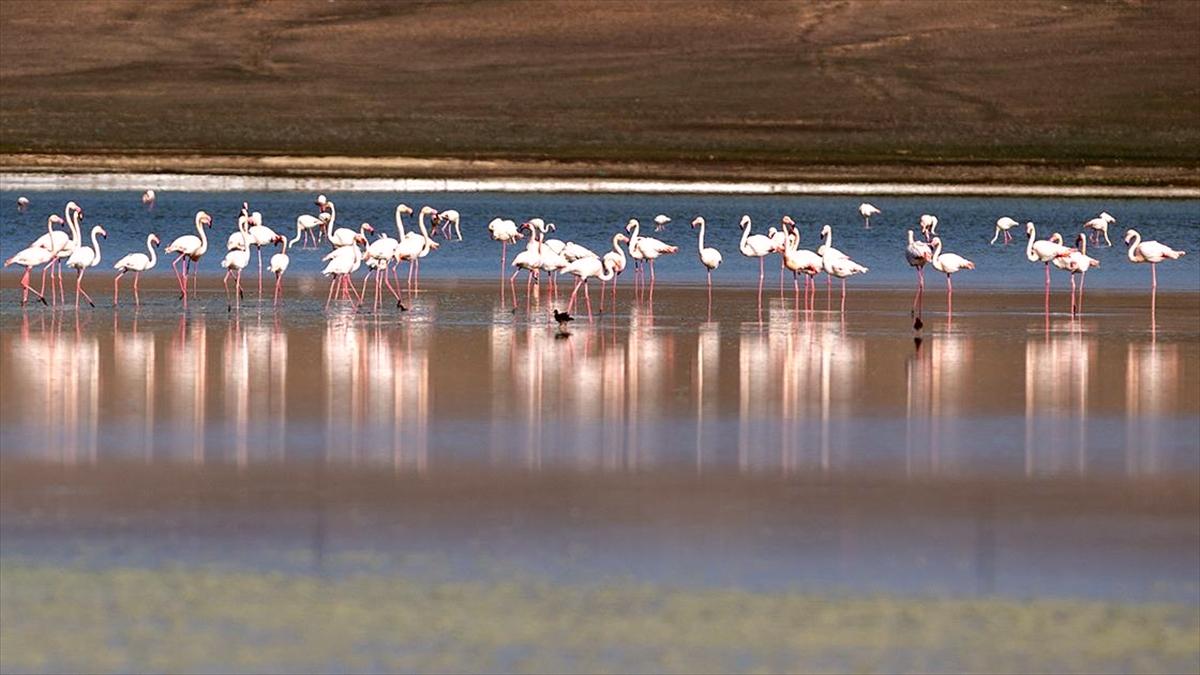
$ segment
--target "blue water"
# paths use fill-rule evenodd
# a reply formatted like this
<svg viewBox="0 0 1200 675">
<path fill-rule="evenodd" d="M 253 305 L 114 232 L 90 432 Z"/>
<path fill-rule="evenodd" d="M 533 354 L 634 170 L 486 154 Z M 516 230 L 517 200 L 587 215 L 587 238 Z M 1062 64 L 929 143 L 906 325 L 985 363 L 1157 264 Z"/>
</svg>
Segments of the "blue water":
<svg viewBox="0 0 1200 675">
<path fill-rule="evenodd" d="M 499 244 L 487 238 L 486 223 L 498 215 L 519 221 L 537 216 L 558 224 L 557 238 L 580 243 L 598 251 L 607 249 L 612 236 L 633 216 L 643 221 L 643 232 L 680 246 L 680 254 L 660 259 L 655 267 L 660 280 L 675 283 L 703 283 L 704 273 L 696 257 L 696 233 L 687 226 L 694 216 L 703 215 L 709 223 L 707 244 L 723 251 L 725 263 L 713 276 L 716 283 L 749 284 L 755 282 L 758 264 L 738 254 L 739 220 L 743 213 L 754 218 L 754 233 L 763 232 L 787 213 L 802 226 L 802 246 L 815 249 L 820 225 L 827 223 L 834 227 L 834 245 L 872 269 L 859 285 L 910 284 L 912 273 L 902 257 L 906 229 L 913 228 L 922 212 L 937 215 L 946 249 L 975 260 L 978 269 L 956 275 L 956 288 L 1038 288 L 1044 279 L 1041 267 L 1024 260 L 1024 233 L 1014 228 L 1011 246 L 989 245 L 996 219 L 1004 215 L 1038 224 L 1039 239 L 1056 230 L 1071 242 L 1083 223 L 1104 209 L 1118 219 L 1109 229 L 1114 246 L 1088 249 L 1103 265 L 1088 275 L 1088 289 L 1127 289 L 1148 287 L 1150 272 L 1146 265 L 1129 264 L 1121 238 L 1128 227 L 1139 229 L 1145 239 L 1156 239 L 1191 254 L 1159 266 L 1159 284 L 1166 290 L 1200 290 L 1200 200 L 1080 199 L 944 197 L 882 197 L 869 200 L 884 211 L 866 231 L 856 209 L 862 199 L 843 197 L 456 193 L 408 194 L 353 192 L 327 194 L 338 206 L 337 226 L 357 228 L 364 220 L 395 237 L 394 208 L 401 201 L 417 209 L 426 204 L 461 212 L 464 241 L 446 243 L 421 264 L 425 278 L 492 278 L 499 274 Z M 203 271 L 215 272 L 226 239 L 234 230 L 242 201 L 264 214 L 264 224 L 294 237 L 296 216 L 315 213 L 314 194 L 295 192 L 162 192 L 153 211 L 142 206 L 139 192 L 78 191 L 74 192 L 20 192 L 0 189 L 0 256 L 7 258 L 43 232 L 48 213 L 60 213 L 67 200 L 74 200 L 85 209 L 84 230 L 100 223 L 110 234 L 101 244 L 104 270 L 125 253 L 143 249 L 147 233 L 158 232 L 164 245 L 177 236 L 193 232 L 193 213 L 206 209 L 215 219 L 210 235 L 217 242 L 200 266 Z M 323 250 L 293 250 L 291 275 L 314 275 L 320 269 Z M 665 232 L 653 233 L 652 218 L 662 212 L 674 218 Z M 19 193 L 33 201 L 28 213 L 19 213 L 13 205 Z M 766 264 L 771 271 L 779 259 L 771 257 Z M 410 216 L 405 227 L 416 228 L 416 219 Z M 162 262 L 156 274 L 170 273 Z"/>
</svg>

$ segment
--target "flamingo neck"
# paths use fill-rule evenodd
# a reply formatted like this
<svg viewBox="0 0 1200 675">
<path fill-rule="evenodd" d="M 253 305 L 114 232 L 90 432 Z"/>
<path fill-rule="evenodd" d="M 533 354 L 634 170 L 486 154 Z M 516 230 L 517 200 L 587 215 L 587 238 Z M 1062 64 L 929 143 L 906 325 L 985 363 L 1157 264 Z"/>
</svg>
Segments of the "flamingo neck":
<svg viewBox="0 0 1200 675">
<path fill-rule="evenodd" d="M 623 262 L 625 259 L 625 255 L 623 251 L 620 247 L 620 240 L 619 242 L 620 233 L 613 236 L 612 243 L 613 250 L 620 258 Z"/>
<path fill-rule="evenodd" d="M 699 225 L 698 247 L 702 252 L 705 247 L 705 233 L 706 223 L 702 220 Z"/>
<path fill-rule="evenodd" d="M 402 218 L 403 214 L 401 209 L 398 205 L 395 212 L 395 220 L 399 236 L 399 240 L 403 240 L 406 235 Z"/>
<path fill-rule="evenodd" d="M 91 239 L 92 247 L 95 253 L 95 256 L 92 262 L 92 266 L 98 265 L 101 259 L 101 253 L 99 243 L 97 239 L 97 233 L 101 226 L 94 226 L 91 231 Z"/>
<path fill-rule="evenodd" d="M 1130 244 L 1127 254 L 1128 259 L 1132 262 L 1138 262 L 1138 258 L 1135 251 L 1141 242 L 1141 234 L 1133 230 L 1132 237 L 1133 241 Z"/>
<path fill-rule="evenodd" d="M 334 227 L 334 224 L 336 220 L 336 208 L 335 204 L 331 201 L 327 201 L 327 205 L 329 209 L 330 213 L 330 219 L 327 225 L 327 231 L 332 232 Z"/>
<path fill-rule="evenodd" d="M 747 242 L 750 236 L 751 224 L 752 223 L 748 222 L 743 226 L 743 233 L 739 243 L 739 248 L 744 255 L 752 255 L 747 246 Z"/>
<path fill-rule="evenodd" d="M 1034 262 L 1038 262 L 1039 260 L 1038 256 L 1034 253 L 1033 248 L 1034 242 L 1036 237 L 1036 233 L 1034 228 L 1031 225 L 1027 230 L 1028 242 L 1027 240 L 1026 256 L 1029 261 Z"/>
<path fill-rule="evenodd" d="M 615 272 L 611 266 L 605 261 L 601 261 L 601 271 L 596 277 L 605 283 L 613 279 Z"/>
<path fill-rule="evenodd" d="M 149 257 L 149 266 L 154 267 L 157 261 L 156 254 L 156 250 L 152 243 L 153 235 L 147 236 L 146 244 L 148 249 Z"/>
<path fill-rule="evenodd" d="M 418 226 L 423 238 L 423 245 L 420 254 L 422 257 L 428 254 L 431 247 L 432 240 L 429 237 L 427 228 L 424 221 L 425 211 L 423 210 L 419 213 L 418 222 Z"/>
<path fill-rule="evenodd" d="M 931 261 L 937 268 L 937 263 L 942 253 L 942 248 L 943 244 L 940 240 L 936 240 L 933 246 L 933 252 Z"/>
<path fill-rule="evenodd" d="M 640 222 L 635 222 L 633 231 L 630 235 L 629 247 L 632 251 L 636 247 L 638 242 L 640 239 Z"/>
<path fill-rule="evenodd" d="M 82 237 L 80 227 L 78 220 L 78 209 L 76 209 L 68 214 L 67 222 L 71 231 L 72 241 L 76 249 L 80 246 Z"/>
</svg>

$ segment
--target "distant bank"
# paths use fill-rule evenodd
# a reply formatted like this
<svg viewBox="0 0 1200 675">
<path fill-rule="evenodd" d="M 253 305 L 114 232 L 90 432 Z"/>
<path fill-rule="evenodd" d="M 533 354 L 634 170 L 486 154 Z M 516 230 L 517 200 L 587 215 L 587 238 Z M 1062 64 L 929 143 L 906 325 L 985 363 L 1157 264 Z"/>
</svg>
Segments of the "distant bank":
<svg viewBox="0 0 1200 675">
<path fill-rule="evenodd" d="M 461 192 L 619 193 L 686 194 L 843 195 L 849 196 L 908 195 L 955 196 L 1017 196 L 1040 197 L 1200 199 L 1200 188 L 1148 186 L 1090 186 L 861 182 L 807 182 L 706 181 L 590 178 L 526 178 L 512 177 L 474 178 L 384 178 L 155 173 L 58 173 L 0 172 L 0 190 L 86 190 L 139 191 L 150 188 L 160 191 L 248 192 L 269 191 L 369 191 L 414 193 Z"/>
</svg>

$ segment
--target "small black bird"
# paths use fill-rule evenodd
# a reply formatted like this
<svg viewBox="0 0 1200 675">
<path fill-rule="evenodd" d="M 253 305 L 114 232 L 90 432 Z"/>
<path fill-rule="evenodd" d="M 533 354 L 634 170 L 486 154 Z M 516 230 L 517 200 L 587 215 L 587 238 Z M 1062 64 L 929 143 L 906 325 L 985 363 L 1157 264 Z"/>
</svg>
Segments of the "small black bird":
<svg viewBox="0 0 1200 675">
<path fill-rule="evenodd" d="M 574 320 L 574 317 L 570 316 L 567 312 L 561 312 L 557 310 L 553 310 L 553 314 L 555 319 L 558 323 L 560 330 L 565 330 L 568 323 Z"/>
</svg>

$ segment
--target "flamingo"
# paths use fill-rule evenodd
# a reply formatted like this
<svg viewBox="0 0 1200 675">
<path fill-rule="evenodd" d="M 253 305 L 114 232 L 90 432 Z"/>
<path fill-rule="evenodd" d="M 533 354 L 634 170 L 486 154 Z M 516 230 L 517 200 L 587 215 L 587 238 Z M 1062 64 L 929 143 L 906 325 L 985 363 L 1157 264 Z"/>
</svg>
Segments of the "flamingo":
<svg viewBox="0 0 1200 675">
<path fill-rule="evenodd" d="M 100 248 L 97 235 L 106 238 L 108 234 L 102 226 L 96 224 L 91 231 L 91 247 L 83 246 L 78 247 L 67 261 L 67 265 L 77 270 L 76 287 L 76 308 L 79 308 L 79 297 L 81 293 L 86 297 L 90 305 L 94 308 L 94 303 L 91 298 L 82 287 L 82 276 L 86 269 L 98 265 L 101 260 Z"/>
<path fill-rule="evenodd" d="M 864 224 L 866 229 L 870 229 L 870 217 L 876 215 L 883 213 L 880 209 L 869 203 L 864 202 L 859 205 L 858 210 L 860 214 L 864 219 Z"/>
<path fill-rule="evenodd" d="M 799 295 L 798 277 L 801 273 L 805 274 L 805 286 L 806 306 L 808 305 L 809 291 L 815 292 L 815 284 L 814 277 L 823 270 L 823 262 L 821 256 L 812 251 L 799 248 L 800 236 L 798 228 L 793 228 L 788 238 L 784 253 L 784 264 L 793 274 L 794 289 L 798 305 Z"/>
<path fill-rule="evenodd" d="M 771 241 L 773 246 L 773 251 L 780 254 L 780 270 L 779 279 L 780 297 L 783 298 L 784 290 L 784 275 L 786 267 L 786 252 L 788 245 L 788 232 L 792 231 L 796 226 L 795 222 L 790 216 L 784 215 L 781 219 L 782 230 L 774 227 L 769 228 L 767 235 Z"/>
<path fill-rule="evenodd" d="M 501 279 L 503 278 L 504 272 L 507 267 L 507 257 L 506 253 L 507 245 L 515 242 L 523 236 L 514 220 L 498 218 L 498 217 L 490 221 L 487 227 L 491 237 L 495 241 L 499 241 L 502 245 Z"/>
<path fill-rule="evenodd" d="M 1070 254 L 1066 256 L 1054 258 L 1053 263 L 1056 267 L 1070 272 L 1072 285 L 1071 302 L 1071 311 L 1073 315 L 1082 311 L 1082 298 L 1084 282 L 1087 271 L 1093 267 L 1100 267 L 1100 261 L 1086 254 L 1087 238 L 1085 234 L 1081 233 L 1077 236 L 1078 250 L 1072 250 Z M 1079 286 L 1079 293 L 1078 300 L 1076 300 L 1075 274 L 1081 275 Z"/>
<path fill-rule="evenodd" d="M 621 232 L 619 232 L 612 237 L 612 250 L 606 252 L 603 257 L 603 262 L 615 272 L 612 281 L 612 297 L 615 308 L 616 294 L 616 276 L 620 275 L 626 267 L 627 263 L 626 255 L 619 245 L 623 242 L 629 242 L 629 237 Z M 602 291 L 601 308 L 603 311 L 604 297 L 603 295 L 605 282 L 602 281 Z"/>
<path fill-rule="evenodd" d="M 181 291 L 181 297 L 186 305 L 188 280 L 188 271 L 189 263 L 197 264 L 199 259 L 207 252 L 208 242 L 204 228 L 212 226 L 212 217 L 201 209 L 195 214 L 194 223 L 199 236 L 193 235 L 184 235 L 177 238 L 164 249 L 164 253 L 179 253 L 178 257 L 172 262 L 172 267 L 175 272 Z M 181 261 L 185 262 L 181 275 L 177 265 Z"/>
<path fill-rule="evenodd" d="M 934 237 L 932 242 L 933 248 L 933 254 L 930 263 L 936 270 L 946 275 L 948 293 L 947 298 L 947 313 L 952 315 L 952 297 L 953 289 L 951 279 L 951 275 L 965 269 L 974 270 L 975 264 L 959 255 L 952 253 L 943 253 L 941 237 Z"/>
<path fill-rule="evenodd" d="M 66 232 L 55 230 L 53 226 L 66 223 L 62 217 L 52 214 L 47 218 L 47 233 L 40 236 L 31 244 L 30 248 L 39 248 L 47 250 L 50 254 L 42 271 L 42 278 L 41 293 L 44 293 L 47 271 L 51 270 L 51 301 L 54 301 L 54 278 L 53 274 L 54 264 L 60 257 L 69 257 L 69 253 L 63 254 L 63 251 L 69 247 L 73 252 L 74 246 L 73 237 Z M 25 256 L 27 260 L 30 256 Z"/>
<path fill-rule="evenodd" d="M 528 273 L 527 284 L 527 303 L 534 274 L 540 271 L 542 262 L 542 246 L 537 232 L 528 220 L 522 226 L 531 230 L 530 240 L 527 244 L 526 250 L 516 255 L 511 265 L 515 270 L 510 277 L 510 288 L 512 292 L 514 310 L 517 306 L 517 301 L 515 293 L 515 277 L 523 270 Z"/>
<path fill-rule="evenodd" d="M 43 304 L 47 304 L 44 297 L 45 283 L 45 272 L 56 253 L 38 244 L 43 240 L 54 234 L 53 226 L 63 220 L 56 215 L 51 215 L 47 221 L 47 228 L 48 234 L 41 237 L 30 246 L 19 251 L 3 263 L 5 267 L 15 263 L 26 268 L 20 282 L 23 290 L 21 305 L 25 305 L 27 301 L 29 292 L 33 292 Z M 32 268 L 39 265 L 44 265 L 41 291 L 34 291 L 29 284 L 29 280 Z M 53 277 L 50 284 L 53 295 Z"/>
<path fill-rule="evenodd" d="M 262 247 L 275 245 L 278 235 L 274 230 L 262 224 L 262 213 L 257 211 L 246 215 L 248 208 L 244 202 L 242 215 L 239 219 L 239 223 L 244 220 L 248 226 L 248 235 L 247 241 L 257 249 L 259 295 L 262 295 Z M 239 249 L 244 245 L 240 230 L 231 234 L 227 242 L 227 250 Z"/>
<path fill-rule="evenodd" d="M 842 283 L 841 304 L 841 314 L 845 309 L 846 278 L 868 272 L 868 268 L 859 264 L 847 257 L 839 257 L 835 255 L 836 249 L 829 247 L 822 257 L 823 269 L 828 276 L 840 278 Z"/>
<path fill-rule="evenodd" d="M 698 256 L 701 263 L 706 268 L 707 284 L 709 297 L 711 302 L 711 275 L 712 271 L 718 268 L 722 262 L 723 258 L 721 254 L 717 249 L 705 246 L 705 237 L 706 223 L 704 218 L 698 216 L 690 223 L 693 229 L 699 228 L 698 237 Z"/>
<path fill-rule="evenodd" d="M 1051 240 L 1036 240 L 1035 224 L 1027 221 L 1025 228 L 1028 239 L 1026 251 L 1026 258 L 1031 262 L 1042 262 L 1045 266 L 1045 286 L 1046 312 L 1049 308 L 1050 279 L 1050 262 L 1056 258 L 1069 255 L 1073 250 Z"/>
<path fill-rule="evenodd" d="M 401 217 L 402 213 L 412 213 L 411 209 L 404 205 L 404 209 L 397 208 L 397 227 L 403 235 L 395 251 L 394 256 L 398 267 L 401 262 L 407 261 L 409 265 L 407 284 L 411 289 L 414 283 L 414 269 L 419 270 L 419 259 L 426 256 L 429 252 L 438 246 L 431 238 L 424 220 L 425 216 L 437 216 L 437 211 L 429 206 L 424 206 L 419 213 L 418 222 L 420 233 L 404 233 Z M 397 276 L 397 286 L 399 281 Z"/>
<path fill-rule="evenodd" d="M 1113 246 L 1108 236 L 1108 225 L 1116 223 L 1116 219 L 1106 212 L 1101 212 L 1097 217 L 1089 220 L 1084 223 L 1084 227 L 1091 230 L 1094 245 L 1098 245 L 1101 234 L 1103 235 L 1107 246 Z"/>
<path fill-rule="evenodd" d="M 157 234 L 151 233 L 146 240 L 148 255 L 140 252 L 130 253 L 118 260 L 113 266 L 118 272 L 114 278 L 114 294 L 113 307 L 118 306 L 119 290 L 119 282 L 125 273 L 132 271 L 135 275 L 133 286 L 133 290 L 135 297 L 135 305 L 140 305 L 139 282 L 141 273 L 151 269 L 157 264 L 156 246 L 161 242 Z"/>
<path fill-rule="evenodd" d="M 365 256 L 365 261 L 368 271 L 364 278 L 363 288 L 360 297 L 365 294 L 367 281 L 372 271 L 376 274 L 376 282 L 374 308 L 378 309 L 379 303 L 381 281 L 395 297 L 399 307 L 402 302 L 398 293 L 392 285 L 388 274 L 391 262 L 395 257 L 396 251 L 402 239 L 394 239 L 383 232 L 380 237 L 368 245 Z M 402 223 L 402 215 L 406 212 L 411 213 L 412 209 L 401 203 L 396 209 L 395 216 L 399 236 L 403 239 L 405 235 Z"/>
<path fill-rule="evenodd" d="M 19 196 L 16 200 L 16 204 L 18 212 L 23 213 L 27 211 L 30 204 L 30 200 L 24 196 Z"/>
<path fill-rule="evenodd" d="M 153 209 L 156 203 L 156 192 L 152 189 L 147 189 L 142 193 L 141 200 L 144 206 L 148 209 Z"/>
<path fill-rule="evenodd" d="M 329 225 L 331 215 L 326 213 L 324 208 L 328 201 L 322 193 L 313 203 L 319 207 L 319 214 L 316 216 L 305 214 L 298 216 L 296 222 L 296 236 L 289 241 L 289 245 L 295 245 L 303 235 L 305 247 L 311 237 L 314 248 L 319 241 L 319 234 Z M 316 235 L 312 231 L 316 229 Z"/>
<path fill-rule="evenodd" d="M 1152 271 L 1152 294 L 1156 292 L 1157 285 L 1156 274 L 1156 264 L 1167 259 L 1175 260 L 1185 255 L 1185 251 L 1177 250 L 1153 240 L 1143 242 L 1140 233 L 1130 228 L 1125 234 L 1124 241 L 1129 247 L 1127 255 L 1129 260 L 1134 263 L 1150 263 Z"/>
<path fill-rule="evenodd" d="M 73 201 L 69 201 L 64 208 L 64 220 L 70 233 L 56 231 L 40 237 L 34 244 L 48 249 L 55 254 L 43 270 L 43 275 L 48 268 L 51 275 L 51 301 L 54 301 L 53 285 L 56 271 L 58 281 L 59 297 L 65 304 L 65 292 L 63 288 L 61 265 L 75 250 L 81 244 L 81 236 L 79 222 L 83 215 L 83 210 Z"/>
<path fill-rule="evenodd" d="M 367 222 L 363 222 L 357 232 L 348 228 L 338 228 L 329 234 L 328 240 L 332 248 L 354 245 L 360 242 L 364 242 L 368 239 L 367 235 L 374 233 L 374 227 Z"/>
<path fill-rule="evenodd" d="M 916 296 L 914 297 L 913 312 L 917 312 L 919 302 L 923 295 L 924 282 L 923 277 L 923 267 L 932 260 L 934 253 L 929 244 L 915 239 L 913 230 L 909 229 L 907 233 L 908 241 L 905 251 L 905 257 L 908 264 L 916 269 L 918 280 L 918 286 Z"/>
<path fill-rule="evenodd" d="M 437 218 L 439 212 L 435 209 L 429 206 L 424 206 L 418 214 L 418 223 L 424 243 L 423 246 L 416 256 L 415 260 L 410 261 L 410 272 L 413 275 L 412 284 L 415 291 L 419 285 L 420 260 L 439 248 L 440 244 L 433 241 L 424 223 L 424 217 L 427 215 L 433 220 Z M 415 272 L 412 266 L 415 261 Z"/>
<path fill-rule="evenodd" d="M 544 236 L 557 228 L 553 223 L 544 224 L 540 227 L 542 244 L 539 249 L 541 257 L 541 269 L 547 272 L 548 281 L 550 289 L 553 294 L 557 294 L 557 277 L 560 271 L 568 265 L 569 261 L 563 254 L 566 248 L 566 244 L 560 240 L 552 239 L 548 243 Z"/>
<path fill-rule="evenodd" d="M 596 256 L 581 258 L 566 265 L 561 271 L 576 276 L 577 280 L 568 302 L 567 313 L 572 311 L 578 290 L 582 284 L 585 291 L 585 298 L 587 303 L 589 320 L 592 320 L 592 312 L 590 302 L 590 294 L 588 288 L 588 281 L 593 277 L 598 278 L 604 282 L 611 280 L 614 275 L 614 270 Z"/>
<path fill-rule="evenodd" d="M 919 225 L 923 236 L 925 237 L 926 241 L 930 241 L 936 234 L 936 229 L 939 222 L 936 216 L 929 214 L 922 214 L 919 219 Z"/>
<path fill-rule="evenodd" d="M 336 248 L 321 259 L 328 263 L 322 271 L 322 275 L 331 277 L 331 284 L 326 306 L 327 309 L 334 294 L 334 288 L 339 282 L 342 289 L 342 294 L 348 298 L 351 292 L 357 294 L 357 289 L 348 281 L 353 273 L 361 266 L 362 253 L 357 244 Z"/>
<path fill-rule="evenodd" d="M 286 237 L 282 235 L 276 235 L 276 243 L 282 243 L 282 251 L 273 255 L 270 259 L 269 264 L 269 271 L 274 273 L 276 279 L 275 286 L 273 303 L 277 304 L 280 297 L 282 276 L 286 271 L 290 263 L 290 258 L 287 253 L 288 241 Z"/>
<path fill-rule="evenodd" d="M 654 260 L 661 256 L 677 253 L 678 247 L 666 243 L 656 238 L 640 236 L 640 222 L 636 219 L 632 219 L 627 223 L 626 231 L 632 231 L 629 245 L 631 253 L 636 250 L 642 259 L 648 262 L 650 269 L 652 290 L 655 279 Z"/>
<path fill-rule="evenodd" d="M 847 254 L 832 246 L 832 227 L 826 223 L 822 228 L 819 235 L 823 243 L 817 248 L 816 253 L 824 259 L 827 258 L 848 258 Z M 827 299 L 831 292 L 832 276 L 827 274 Z"/>
<path fill-rule="evenodd" d="M 235 289 L 235 302 L 239 308 L 243 290 L 240 283 L 242 271 L 249 263 L 249 251 L 250 239 L 247 224 L 249 219 L 243 218 L 239 220 L 239 231 L 242 241 L 242 246 L 228 251 L 219 266 L 227 270 L 223 280 L 226 292 L 227 302 L 227 310 L 231 311 L 234 303 L 229 303 L 229 293 L 228 280 L 230 275 L 236 272 Z"/>
<path fill-rule="evenodd" d="M 655 224 L 655 232 L 660 232 L 665 231 L 668 223 L 671 222 L 671 218 L 664 214 L 659 214 L 654 217 L 653 221 Z"/>
<path fill-rule="evenodd" d="M 1019 222 L 1010 217 L 1005 216 L 1000 218 L 996 221 L 996 227 L 994 235 L 988 245 L 993 245 L 999 237 L 1003 234 L 1004 240 L 1004 244 L 1007 245 L 1011 242 L 1012 238 L 1010 231 L 1014 226 L 1019 226 Z"/>
<path fill-rule="evenodd" d="M 762 235 L 751 235 L 750 232 L 752 224 L 751 219 L 748 215 L 743 215 L 740 222 L 740 226 L 743 232 L 739 245 L 739 251 L 746 257 L 758 258 L 760 263 L 760 271 L 758 287 L 758 306 L 761 310 L 762 302 L 762 294 L 764 271 L 763 265 L 765 256 L 776 250 L 776 246 L 769 237 Z"/>
<path fill-rule="evenodd" d="M 449 239 L 449 232 L 452 224 L 458 241 L 462 241 L 460 226 L 460 213 L 456 210 L 451 209 L 440 212 L 437 216 L 435 222 L 435 230 L 437 225 L 441 225 L 443 229 L 443 236 Z"/>
</svg>

